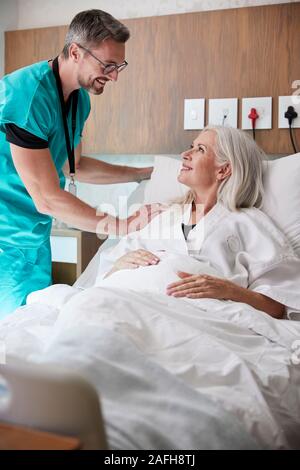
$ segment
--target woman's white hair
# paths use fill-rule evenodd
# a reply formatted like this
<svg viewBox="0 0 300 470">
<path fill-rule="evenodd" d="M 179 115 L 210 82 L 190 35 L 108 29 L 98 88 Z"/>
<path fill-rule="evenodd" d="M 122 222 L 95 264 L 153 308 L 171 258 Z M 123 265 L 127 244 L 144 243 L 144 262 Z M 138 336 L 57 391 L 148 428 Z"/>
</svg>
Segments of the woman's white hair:
<svg viewBox="0 0 300 470">
<path fill-rule="evenodd" d="M 263 159 L 267 157 L 250 136 L 241 130 L 229 127 L 221 126 L 206 126 L 202 132 L 214 132 L 216 135 L 216 141 L 214 150 L 217 163 L 221 164 L 230 163 L 231 167 L 231 175 L 220 184 L 217 195 L 217 201 L 223 203 L 229 210 L 234 211 L 242 208 L 261 207 L 263 198 Z M 183 203 L 189 203 L 193 201 L 195 197 L 191 189 L 184 199 Z"/>
</svg>

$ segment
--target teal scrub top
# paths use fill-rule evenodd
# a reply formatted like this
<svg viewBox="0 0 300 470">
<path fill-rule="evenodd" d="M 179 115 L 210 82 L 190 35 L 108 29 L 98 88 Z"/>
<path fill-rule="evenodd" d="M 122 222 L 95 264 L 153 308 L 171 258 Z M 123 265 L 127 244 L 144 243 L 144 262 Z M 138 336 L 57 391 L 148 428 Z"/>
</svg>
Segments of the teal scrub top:
<svg viewBox="0 0 300 470">
<path fill-rule="evenodd" d="M 48 142 L 49 149 L 60 180 L 60 186 L 64 189 L 65 181 L 62 169 L 67 158 L 67 152 L 59 97 L 53 72 L 46 60 L 16 71 L 4 77 L 0 82 L 0 244 L 28 248 L 37 248 L 49 238 L 52 220 L 50 216 L 38 212 L 32 199 L 27 191 L 14 166 L 10 149 L 10 145 L 6 140 L 5 125 L 11 123 Z M 79 94 L 76 123 L 76 130 L 74 142 L 75 148 L 80 142 L 83 128 L 90 111 L 90 99 L 88 93 L 81 87 Z M 69 133 L 72 137 L 71 119 L 73 114 L 69 112 L 68 117 Z"/>
</svg>

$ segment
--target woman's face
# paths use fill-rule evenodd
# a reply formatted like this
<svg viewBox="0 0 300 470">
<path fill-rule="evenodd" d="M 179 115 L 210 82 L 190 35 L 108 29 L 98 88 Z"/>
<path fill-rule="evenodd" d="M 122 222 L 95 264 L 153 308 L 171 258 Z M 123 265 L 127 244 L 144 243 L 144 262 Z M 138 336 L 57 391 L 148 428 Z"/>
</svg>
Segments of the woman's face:
<svg viewBox="0 0 300 470">
<path fill-rule="evenodd" d="M 212 131 L 206 131 L 201 133 L 200 133 L 191 146 L 191 148 L 182 153 L 182 167 L 178 177 L 178 181 L 193 189 L 197 189 L 203 191 L 207 191 L 217 185 L 217 176 L 220 165 L 216 163 L 216 158 L 214 149 L 215 147 L 216 134 Z"/>
</svg>

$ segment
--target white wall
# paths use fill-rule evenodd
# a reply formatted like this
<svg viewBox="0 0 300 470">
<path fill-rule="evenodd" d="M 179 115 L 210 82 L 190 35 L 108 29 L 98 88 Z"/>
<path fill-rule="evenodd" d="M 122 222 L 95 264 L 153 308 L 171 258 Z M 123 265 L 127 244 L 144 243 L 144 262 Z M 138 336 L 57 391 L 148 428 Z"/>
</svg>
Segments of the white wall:
<svg viewBox="0 0 300 470">
<path fill-rule="evenodd" d="M 18 0 L 0 0 L 0 79 L 3 75 L 4 71 L 4 48 L 5 44 L 4 31 L 10 30 L 17 29 L 18 25 Z"/>
<path fill-rule="evenodd" d="M 106 10 L 114 16 L 120 19 L 149 16 L 154 16 L 198 11 L 264 5 L 269 4 L 292 3 L 298 0 L 190 0 L 17 0 L 19 9 L 18 29 L 52 26 L 69 24 L 72 18 L 80 11 L 92 8 L 96 8 Z"/>
</svg>

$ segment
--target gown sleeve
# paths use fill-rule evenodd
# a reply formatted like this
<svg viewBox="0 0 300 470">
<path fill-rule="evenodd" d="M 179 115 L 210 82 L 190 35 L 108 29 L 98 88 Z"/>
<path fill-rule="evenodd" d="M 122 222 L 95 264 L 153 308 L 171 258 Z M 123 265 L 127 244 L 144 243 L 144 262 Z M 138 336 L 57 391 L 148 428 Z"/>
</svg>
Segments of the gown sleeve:
<svg viewBox="0 0 300 470">
<path fill-rule="evenodd" d="M 300 260 L 294 252 L 290 244 L 286 238 L 261 211 L 257 211 L 251 214 L 252 222 L 248 229 L 248 243 L 245 241 L 246 251 L 237 254 L 236 263 L 241 263 L 248 270 L 248 288 L 267 296 L 285 305 L 287 317 L 291 319 L 300 320 Z"/>
</svg>

